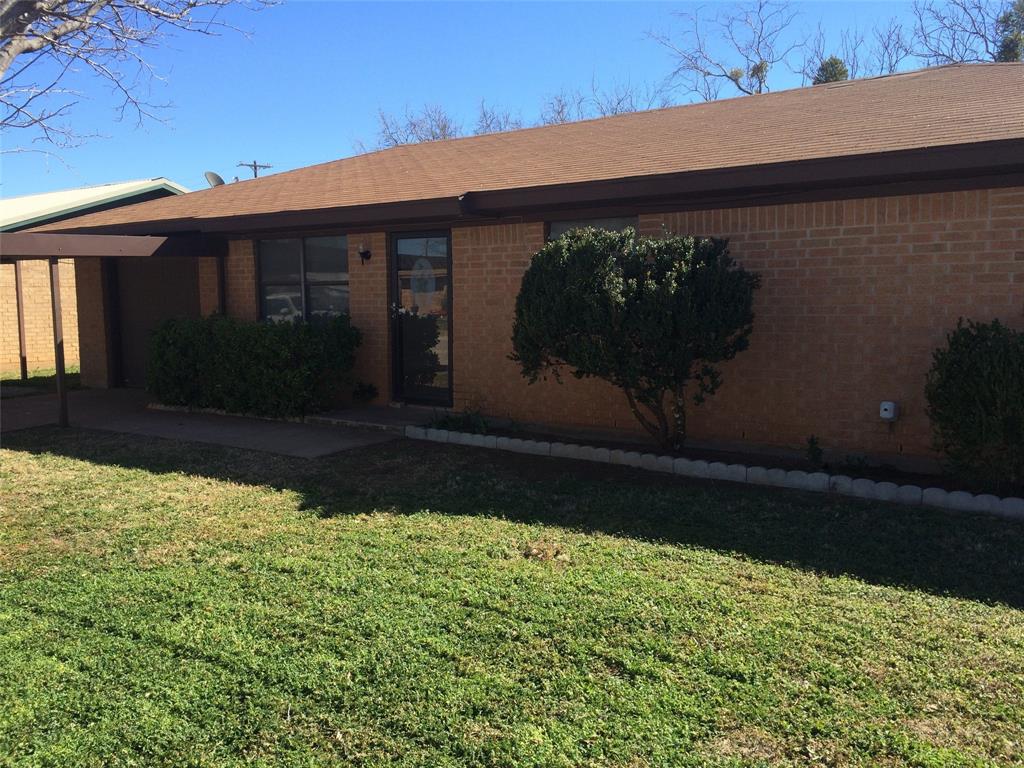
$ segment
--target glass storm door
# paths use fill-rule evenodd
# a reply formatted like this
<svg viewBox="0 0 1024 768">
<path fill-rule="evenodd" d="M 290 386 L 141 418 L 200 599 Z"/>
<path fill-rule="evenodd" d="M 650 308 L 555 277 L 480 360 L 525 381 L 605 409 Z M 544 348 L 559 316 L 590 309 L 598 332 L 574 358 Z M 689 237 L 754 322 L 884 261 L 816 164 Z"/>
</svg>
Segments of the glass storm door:
<svg viewBox="0 0 1024 768">
<path fill-rule="evenodd" d="M 394 235 L 392 242 L 392 306 L 395 347 L 395 398 L 407 402 L 451 406 L 451 328 L 450 324 L 451 296 L 449 237 L 447 233 L 429 233 L 421 235 Z"/>
</svg>

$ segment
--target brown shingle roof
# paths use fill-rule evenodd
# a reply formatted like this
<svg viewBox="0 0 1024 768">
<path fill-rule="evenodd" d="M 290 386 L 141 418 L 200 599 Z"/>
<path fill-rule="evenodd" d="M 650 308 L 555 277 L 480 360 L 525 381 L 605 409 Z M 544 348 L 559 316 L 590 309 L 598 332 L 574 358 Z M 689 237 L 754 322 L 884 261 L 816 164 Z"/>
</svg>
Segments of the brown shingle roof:
<svg viewBox="0 0 1024 768">
<path fill-rule="evenodd" d="M 64 224 L 64 228 L 189 219 L 200 225 L 204 219 L 447 198 L 468 192 L 525 188 L 747 166 L 1024 138 L 1024 64 L 951 65 L 899 74 L 544 127 L 392 148 L 251 180 L 89 215 Z"/>
</svg>

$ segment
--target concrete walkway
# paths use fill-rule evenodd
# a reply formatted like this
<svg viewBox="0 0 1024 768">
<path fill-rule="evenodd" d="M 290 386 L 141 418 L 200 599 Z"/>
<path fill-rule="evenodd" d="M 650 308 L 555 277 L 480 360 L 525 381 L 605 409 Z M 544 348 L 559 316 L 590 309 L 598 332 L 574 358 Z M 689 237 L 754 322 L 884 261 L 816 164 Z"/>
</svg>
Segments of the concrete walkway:
<svg viewBox="0 0 1024 768">
<path fill-rule="evenodd" d="M 307 422 L 325 425 L 380 429 L 403 434 L 407 426 L 419 426 L 430 422 L 448 409 L 406 405 L 400 406 L 367 406 L 346 408 L 327 412 L 308 417 Z"/>
<path fill-rule="evenodd" d="M 312 458 L 396 439 L 396 434 L 380 430 L 325 426 L 206 414 L 149 410 L 146 392 L 129 389 L 105 390 L 77 390 L 69 393 L 69 414 L 71 425 L 77 427 L 221 445 L 304 458 Z M 47 394 L 29 397 L 5 398 L 0 402 L 0 433 L 57 423 L 56 395 Z"/>
</svg>

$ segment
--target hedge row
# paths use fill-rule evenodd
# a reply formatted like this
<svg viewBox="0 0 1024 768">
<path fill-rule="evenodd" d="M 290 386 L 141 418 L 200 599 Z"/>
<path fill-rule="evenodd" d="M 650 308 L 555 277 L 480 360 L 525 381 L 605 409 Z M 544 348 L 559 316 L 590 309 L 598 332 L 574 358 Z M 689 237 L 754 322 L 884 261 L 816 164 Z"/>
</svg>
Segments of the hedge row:
<svg viewBox="0 0 1024 768">
<path fill-rule="evenodd" d="M 346 316 L 309 323 L 264 323 L 246 322 L 219 315 L 204 318 L 178 318 L 167 321 L 157 328 L 151 337 L 147 371 L 147 389 L 162 403 L 276 417 L 299 416 L 329 408 L 352 386 L 351 374 L 361 335 Z"/>
</svg>

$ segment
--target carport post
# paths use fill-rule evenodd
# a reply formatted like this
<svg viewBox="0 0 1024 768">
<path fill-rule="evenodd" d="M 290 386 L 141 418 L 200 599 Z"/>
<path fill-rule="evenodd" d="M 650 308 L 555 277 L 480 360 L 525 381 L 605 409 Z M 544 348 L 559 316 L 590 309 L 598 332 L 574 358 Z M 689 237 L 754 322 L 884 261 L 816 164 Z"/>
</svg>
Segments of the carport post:
<svg viewBox="0 0 1024 768">
<path fill-rule="evenodd" d="M 50 283 L 53 324 L 56 382 L 56 386 L 59 404 L 58 424 L 62 427 L 68 427 L 68 414 L 67 395 L 65 383 L 65 367 L 61 301 L 60 296 L 59 259 L 50 256 Z"/>
<path fill-rule="evenodd" d="M 15 275 L 15 293 L 18 327 L 19 359 L 20 377 L 22 381 L 26 381 L 28 377 L 25 321 L 23 288 L 22 267 L 21 261 L 17 259 L 14 263 Z"/>
</svg>

